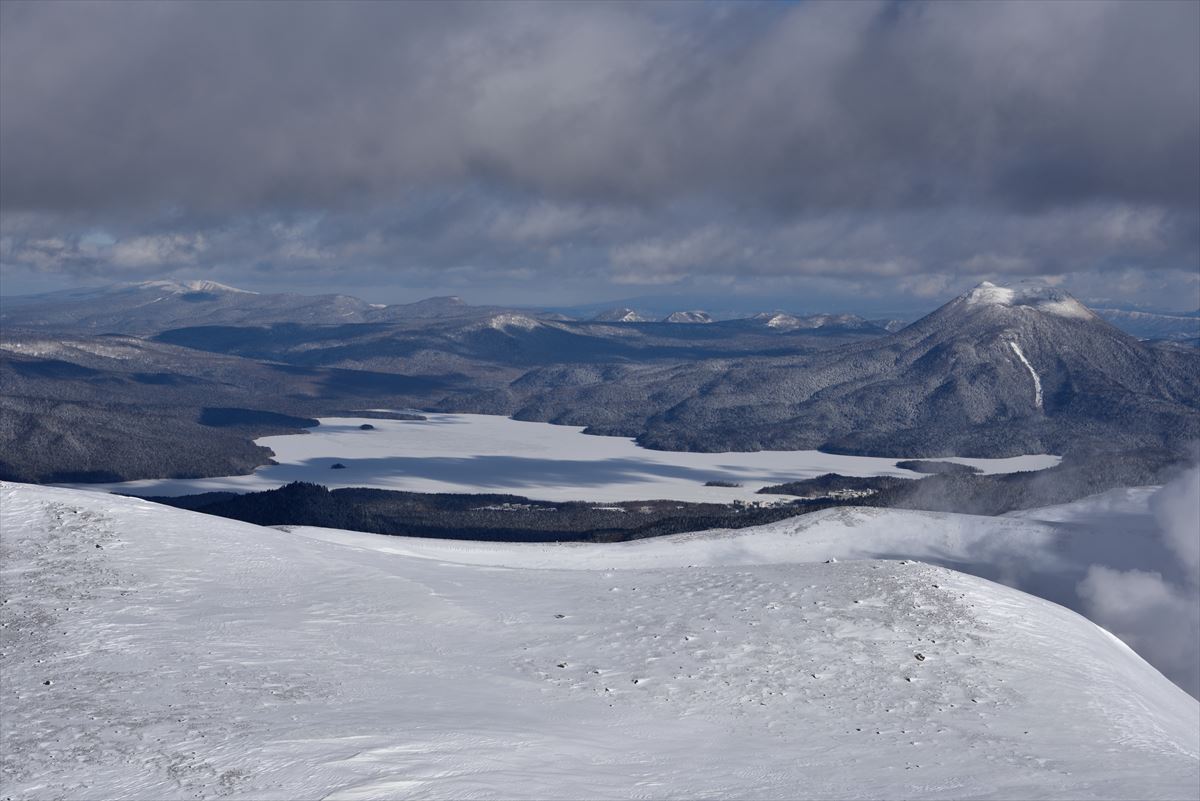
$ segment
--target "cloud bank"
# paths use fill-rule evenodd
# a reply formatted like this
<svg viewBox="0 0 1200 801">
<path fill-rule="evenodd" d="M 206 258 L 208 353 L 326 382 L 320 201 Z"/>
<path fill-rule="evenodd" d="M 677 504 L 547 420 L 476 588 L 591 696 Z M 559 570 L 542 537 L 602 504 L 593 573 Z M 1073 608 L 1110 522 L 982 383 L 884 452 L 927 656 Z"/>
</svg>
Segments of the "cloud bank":
<svg viewBox="0 0 1200 801">
<path fill-rule="evenodd" d="M 829 279 L 932 294 L 979 275 L 1135 276 L 1142 292 L 1200 293 L 1192 276 L 1200 266 L 1200 7 L 1193 3 L 858 3 L 737 4 L 63 3 L 0 4 L 0 263 L 7 269 L 88 277 L 227 270 L 340 281 L 560 283 L 580 287 Z"/>
<path fill-rule="evenodd" d="M 1200 698 L 1200 467 L 1193 467 L 1157 492 L 1150 503 L 1165 550 L 1179 561 L 1178 581 L 1164 577 L 1161 573 L 1141 570 L 1121 571 L 1094 564 L 1077 588 L 1086 615 L 1118 636 L 1193 696 Z"/>
</svg>

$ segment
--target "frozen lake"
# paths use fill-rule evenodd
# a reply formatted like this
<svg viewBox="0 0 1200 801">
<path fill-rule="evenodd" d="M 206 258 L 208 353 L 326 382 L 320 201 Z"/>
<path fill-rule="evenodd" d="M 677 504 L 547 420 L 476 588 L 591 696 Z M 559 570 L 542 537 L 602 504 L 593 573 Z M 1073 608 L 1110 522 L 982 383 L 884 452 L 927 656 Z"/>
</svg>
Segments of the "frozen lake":
<svg viewBox="0 0 1200 801">
<path fill-rule="evenodd" d="M 81 487 L 144 495 L 179 495 L 220 490 L 242 492 L 272 489 L 293 481 L 308 481 L 334 487 L 364 487 L 423 492 L 508 493 L 546 500 L 620 501 L 657 499 L 726 502 L 736 499 L 765 500 L 754 494 L 760 487 L 834 472 L 854 476 L 890 475 L 917 477 L 916 473 L 896 467 L 897 458 L 833 455 L 811 450 L 713 453 L 667 452 L 640 448 L 632 439 L 584 435 L 581 428 L 512 420 L 501 416 L 430 413 L 424 421 L 409 421 L 356 418 L 322 418 L 320 426 L 303 434 L 266 437 L 256 441 L 274 451 L 278 465 L 265 466 L 250 475 L 188 480 L 161 479 Z M 1044 469 L 1060 462 L 1058 455 L 1032 455 L 1001 459 L 946 458 L 994 473 Z M 717 480 L 743 484 L 737 488 L 705 487 L 705 482 Z M 364 422 L 375 426 L 374 430 L 359 430 Z M 345 469 L 330 469 L 335 462 L 345 465 Z"/>
</svg>

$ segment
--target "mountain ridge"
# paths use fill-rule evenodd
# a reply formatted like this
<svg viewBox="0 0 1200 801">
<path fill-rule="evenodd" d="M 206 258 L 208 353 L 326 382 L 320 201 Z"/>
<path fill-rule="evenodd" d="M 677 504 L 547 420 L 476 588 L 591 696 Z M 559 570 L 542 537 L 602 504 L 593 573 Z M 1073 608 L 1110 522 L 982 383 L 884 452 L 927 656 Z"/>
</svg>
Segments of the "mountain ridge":
<svg viewBox="0 0 1200 801">
<path fill-rule="evenodd" d="M 567 387 L 535 370 L 484 406 L 519 418 L 596 426 L 598 432 L 634 435 L 647 447 L 704 451 L 820 448 L 851 453 L 938 455 L 1008 456 L 1026 452 L 1064 452 L 1077 437 L 1110 438 L 1116 443 L 1200 436 L 1200 354 L 1152 349 L 1113 327 L 1060 289 L 1014 291 L 985 283 L 895 333 L 806 354 L 725 361 L 709 360 L 674 369 L 622 368 L 621 375 Z M 622 397 L 645 399 L 622 405 Z"/>
<path fill-rule="evenodd" d="M 463 307 L 457 299 L 414 303 L 416 315 L 373 323 L 213 325 L 174 329 L 120 347 L 141 351 L 129 364 L 97 360 L 86 352 L 113 348 L 116 341 L 91 331 L 64 335 L 52 324 L 22 328 L 5 318 L 0 365 L 7 392 L 0 402 L 23 425 L 38 430 L 38 408 L 54 423 L 47 442 L 67 437 L 78 452 L 71 467 L 44 464 L 37 475 L 105 463 L 104 452 L 147 419 L 196 414 L 200 407 L 242 407 L 312 418 L 381 392 L 376 408 L 391 403 L 434 411 L 483 413 L 587 427 L 588 432 L 634 437 L 645 447 L 709 452 L 807 449 L 895 457 L 983 456 L 1154 448 L 1177 454 L 1200 435 L 1200 351 L 1183 346 L 1168 348 L 1143 343 L 1105 322 L 1059 289 L 978 287 L 894 333 L 832 315 L 820 327 L 779 330 L 754 320 L 720 321 L 701 325 L 572 321 L 489 307 Z M 213 382 L 209 354 L 221 354 L 270 379 L 260 392 L 238 380 L 228 387 Z M 0 429 L 7 450 L 22 452 L 20 425 Z M 235 295 L 237 304 L 264 303 L 263 296 Z M 82 405 L 60 420 L 63 401 Z M 55 338 L 76 343 L 53 353 Z M 128 471 L 139 459 L 120 469 L 124 478 L 144 477 Z M 20 305 L 4 314 L 24 319 Z M 302 315 L 311 298 L 297 296 Z M 70 318 L 75 304 L 55 313 Z M 154 341 L 176 348 L 156 351 Z M 269 387 L 294 387 L 282 395 Z M 188 471 L 213 469 L 188 463 Z M 178 306 L 205 307 L 208 300 Z M 71 423 L 90 419 L 100 427 Z"/>
</svg>

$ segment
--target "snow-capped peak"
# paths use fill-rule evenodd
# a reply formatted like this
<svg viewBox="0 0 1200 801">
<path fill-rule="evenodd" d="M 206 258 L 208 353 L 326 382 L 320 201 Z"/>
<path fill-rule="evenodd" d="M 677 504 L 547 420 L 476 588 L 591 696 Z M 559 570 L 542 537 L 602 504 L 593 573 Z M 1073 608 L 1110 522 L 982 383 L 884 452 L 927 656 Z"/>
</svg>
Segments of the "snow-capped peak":
<svg viewBox="0 0 1200 801">
<path fill-rule="evenodd" d="M 1011 305 L 1015 292 L 1011 289 L 998 286 L 988 281 L 983 281 L 962 297 L 968 304 L 975 305 L 987 304 L 992 305 Z"/>
<path fill-rule="evenodd" d="M 675 323 L 709 323 L 713 322 L 711 316 L 706 312 L 698 310 L 682 311 L 673 312 L 664 319 L 664 322 Z"/>
<path fill-rule="evenodd" d="M 1092 319 L 1095 315 L 1081 303 L 1068 293 L 1060 289 L 1041 284 L 1021 284 L 1014 287 L 1002 287 L 985 280 L 960 298 L 969 306 L 1029 307 L 1045 313 L 1081 319 Z"/>
</svg>

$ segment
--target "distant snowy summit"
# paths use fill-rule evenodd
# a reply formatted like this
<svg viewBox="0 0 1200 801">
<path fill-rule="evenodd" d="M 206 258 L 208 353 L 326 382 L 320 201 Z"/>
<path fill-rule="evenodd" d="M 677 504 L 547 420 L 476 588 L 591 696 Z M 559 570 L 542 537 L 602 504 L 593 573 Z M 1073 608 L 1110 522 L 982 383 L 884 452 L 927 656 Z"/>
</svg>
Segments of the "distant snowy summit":
<svg viewBox="0 0 1200 801">
<path fill-rule="evenodd" d="M 789 314 L 781 312 L 762 312 L 752 316 L 750 320 L 762 326 L 778 330 L 791 330 L 804 327 L 802 322 L 799 318 Z"/>
<path fill-rule="evenodd" d="M 1034 284 L 1022 284 L 1012 288 L 999 286 L 988 281 L 984 281 L 957 299 L 968 306 L 985 306 L 1019 308 L 1029 308 L 1045 313 L 1088 320 L 1097 318 L 1089 309 L 1064 290 L 1044 285 Z"/>
<path fill-rule="evenodd" d="M 619 322 L 623 323 L 646 322 L 651 321 L 632 309 L 626 308 L 614 308 L 600 313 L 591 318 L 594 322 Z"/>
<path fill-rule="evenodd" d="M 234 287 L 214 281 L 206 280 L 173 281 L 168 280 L 154 280 L 121 285 L 117 286 L 133 289 L 164 291 L 173 294 L 182 294 L 195 292 L 216 293 L 226 293 L 255 295 L 259 293 Z"/>
<path fill-rule="evenodd" d="M 689 311 L 677 311 L 670 314 L 664 318 L 663 322 L 671 323 L 702 324 L 712 323 L 713 319 L 707 312 L 699 310 L 691 310 Z"/>
</svg>

